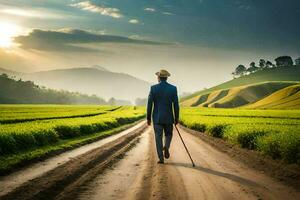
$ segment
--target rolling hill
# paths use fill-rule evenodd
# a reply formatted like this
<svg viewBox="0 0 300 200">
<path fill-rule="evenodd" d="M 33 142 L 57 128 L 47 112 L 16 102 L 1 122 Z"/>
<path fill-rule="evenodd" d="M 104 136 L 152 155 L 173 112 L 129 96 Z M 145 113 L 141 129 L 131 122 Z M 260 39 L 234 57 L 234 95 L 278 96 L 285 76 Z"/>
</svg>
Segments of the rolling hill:
<svg viewBox="0 0 300 200">
<path fill-rule="evenodd" d="M 261 70 L 256 72 L 249 75 L 234 79 L 231 80 L 216 86 L 212 87 L 208 89 L 202 90 L 185 97 L 181 99 L 181 102 L 184 102 L 190 99 L 203 94 L 211 93 L 211 92 L 224 89 L 228 89 L 234 87 L 241 86 L 263 82 L 272 81 L 300 81 L 300 66 L 298 65 L 299 66 L 279 67 Z"/>
<path fill-rule="evenodd" d="M 287 87 L 296 84 L 300 82 L 294 82 L 281 81 L 277 82 L 265 82 L 256 84 L 252 84 L 244 86 L 233 87 L 229 89 L 219 90 L 209 93 L 201 95 L 196 96 L 189 100 L 182 103 L 183 106 L 193 106 L 204 107 L 227 108 L 233 108 L 242 106 L 256 102 L 270 95 L 275 92 Z"/>
<path fill-rule="evenodd" d="M 266 97 L 276 92 L 289 86 L 297 84 L 300 79 L 300 66 L 292 66 L 288 67 L 282 67 L 267 69 L 245 76 L 231 80 L 229 81 L 211 88 L 197 92 L 191 95 L 181 99 L 181 105 L 184 106 L 213 107 L 230 108 L 244 106 L 248 104 L 254 103 L 261 100 Z"/>
<path fill-rule="evenodd" d="M 83 93 L 91 95 L 94 94 L 102 97 L 108 99 L 112 97 L 119 99 L 130 100 L 132 101 L 139 97 L 142 98 L 146 97 L 149 91 L 150 84 L 147 82 L 124 73 L 117 73 L 109 71 L 102 67 L 98 66 L 94 66 L 90 68 L 81 68 L 61 69 L 57 70 L 43 71 L 31 73 L 19 73 L 6 70 L 0 68 L 0 73 L 6 73 L 9 75 L 13 75 L 24 80 L 30 80 L 35 82 L 36 84 L 59 90 L 61 89 L 70 91 Z"/>
<path fill-rule="evenodd" d="M 277 91 L 266 97 L 252 104 L 244 106 L 246 108 L 255 108 L 274 109 L 287 109 L 291 108 L 296 109 L 300 109 L 300 84 L 296 84 L 298 85 L 293 85 L 282 89 Z"/>
</svg>

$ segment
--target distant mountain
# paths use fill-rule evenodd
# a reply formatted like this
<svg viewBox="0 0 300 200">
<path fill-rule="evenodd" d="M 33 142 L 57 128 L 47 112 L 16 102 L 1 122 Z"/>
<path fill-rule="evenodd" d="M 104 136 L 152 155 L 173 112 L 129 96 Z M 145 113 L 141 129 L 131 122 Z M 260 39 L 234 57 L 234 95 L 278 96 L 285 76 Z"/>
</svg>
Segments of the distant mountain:
<svg viewBox="0 0 300 200">
<path fill-rule="evenodd" d="M 201 102 L 206 99 L 205 96 L 211 94 L 211 96 L 214 94 L 218 100 L 223 97 L 227 96 L 228 90 L 237 87 L 266 82 L 279 81 L 300 81 L 300 67 L 298 64 L 297 66 L 279 67 L 261 70 L 251 74 L 234 79 L 208 89 L 202 90 L 185 97 L 181 98 L 181 105 L 188 106 L 198 106 L 201 104 L 205 105 L 210 102 Z"/>
<path fill-rule="evenodd" d="M 124 73 L 118 73 L 112 72 L 100 66 L 94 66 L 90 68 L 81 68 L 61 69 L 57 70 L 43 71 L 32 73 L 16 73 L 12 71 L 6 73 L 10 75 L 14 75 L 18 78 L 19 77 L 25 80 L 30 80 L 35 82 L 36 84 L 48 87 L 48 88 L 68 90 L 74 92 L 79 92 L 92 95 L 93 94 L 108 99 L 112 97 L 119 99 L 129 100 L 133 102 L 138 97 L 142 98 L 147 96 L 149 89 L 150 84 L 147 82 Z"/>
<path fill-rule="evenodd" d="M 110 71 L 105 68 L 101 66 L 97 65 L 93 65 L 92 68 L 97 69 L 101 71 Z"/>
</svg>

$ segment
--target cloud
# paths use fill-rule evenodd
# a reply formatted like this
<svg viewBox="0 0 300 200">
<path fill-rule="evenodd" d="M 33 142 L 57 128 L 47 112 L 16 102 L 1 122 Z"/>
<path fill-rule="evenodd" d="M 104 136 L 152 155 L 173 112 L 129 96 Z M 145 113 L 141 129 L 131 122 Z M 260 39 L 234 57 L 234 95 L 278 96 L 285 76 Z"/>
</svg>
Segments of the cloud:
<svg viewBox="0 0 300 200">
<path fill-rule="evenodd" d="M 81 1 L 83 2 L 73 3 L 75 4 L 70 4 L 70 6 L 80 8 L 80 9 L 96 13 L 98 13 L 105 16 L 109 16 L 115 18 L 119 18 L 123 17 L 119 9 L 115 8 L 107 7 L 94 4 L 92 2 L 88 1 Z"/>
<path fill-rule="evenodd" d="M 251 6 L 245 2 L 243 1 L 236 1 L 235 4 L 239 9 L 246 10 L 250 10 L 251 8 Z"/>
<path fill-rule="evenodd" d="M 247 5 L 239 5 L 238 8 L 241 9 L 246 10 L 250 10 L 251 8 L 251 6 Z"/>
<path fill-rule="evenodd" d="M 45 51 L 76 51 L 85 52 L 98 51 L 97 49 L 89 47 L 83 47 L 82 45 L 90 44 L 109 43 L 122 43 L 141 44 L 158 45 L 163 43 L 151 41 L 135 39 L 127 37 L 121 36 L 101 34 L 97 34 L 82 30 L 78 29 L 49 30 L 35 29 L 27 35 L 15 37 L 14 40 L 16 43 L 20 44 L 20 47 L 24 49 L 29 49 Z"/>
<path fill-rule="evenodd" d="M 157 9 L 153 8 L 148 7 L 143 10 L 150 12 L 155 12 L 156 10 Z"/>
<path fill-rule="evenodd" d="M 156 9 L 155 8 L 147 7 L 143 10 L 145 11 L 152 12 L 156 12 Z M 173 13 L 164 11 L 165 12 L 161 12 L 161 14 L 166 15 L 175 15 Z M 169 7 L 167 5 L 164 7 Z"/>
<path fill-rule="evenodd" d="M 24 17 L 37 18 L 48 18 L 59 19 L 64 17 L 63 15 L 59 13 L 55 13 L 55 12 L 43 9 L 28 9 L 10 8 L 5 8 L 0 10 L 1 13 L 12 15 Z"/>
<path fill-rule="evenodd" d="M 130 18 L 129 23 L 136 24 L 140 23 L 139 22 L 139 20 L 135 19 L 131 19 Z"/>
<path fill-rule="evenodd" d="M 139 35 L 135 34 L 134 35 L 130 35 L 129 37 L 130 39 L 134 39 L 143 40 L 147 38 L 145 37 L 143 37 Z"/>
<path fill-rule="evenodd" d="M 173 13 L 169 12 L 162 12 L 162 14 L 167 15 L 175 15 Z"/>
</svg>

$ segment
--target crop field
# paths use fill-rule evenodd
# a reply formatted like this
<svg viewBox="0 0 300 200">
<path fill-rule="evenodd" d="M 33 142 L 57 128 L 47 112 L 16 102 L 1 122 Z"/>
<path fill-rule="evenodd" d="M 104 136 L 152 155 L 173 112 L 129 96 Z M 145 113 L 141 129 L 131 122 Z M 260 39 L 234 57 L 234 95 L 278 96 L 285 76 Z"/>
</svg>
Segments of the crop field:
<svg viewBox="0 0 300 200">
<path fill-rule="evenodd" d="M 46 106 L 34 105 L 0 105 L 0 159 L 0 170 L 8 166 L 4 162 L 8 159 L 14 163 L 18 163 L 20 159 L 15 157 L 18 155 L 25 154 L 31 158 L 36 156 L 29 155 L 31 152 L 63 144 L 72 140 L 93 137 L 96 135 L 101 137 L 101 133 L 129 124 L 141 119 L 145 116 L 145 109 L 137 107 L 96 106 L 67 106 L 45 105 Z M 41 156 L 43 153 L 39 153 Z"/>
<path fill-rule="evenodd" d="M 117 108 L 110 106 L 90 106 L 86 105 L 82 106 L 66 105 L 33 105 L 35 106 L 29 105 L 0 105 L 0 124 L 14 123 L 19 122 L 33 121 L 47 119 L 73 118 L 76 117 L 87 117 L 105 113 Z"/>
<path fill-rule="evenodd" d="M 261 110 L 239 109 L 189 108 L 183 108 L 181 112 L 181 117 L 180 121 L 184 126 L 202 132 L 204 132 L 212 136 L 222 138 L 232 143 L 240 145 L 241 147 L 260 151 L 264 154 L 268 155 L 275 159 L 281 159 L 291 163 L 296 163 L 300 164 L 300 110 Z"/>
</svg>

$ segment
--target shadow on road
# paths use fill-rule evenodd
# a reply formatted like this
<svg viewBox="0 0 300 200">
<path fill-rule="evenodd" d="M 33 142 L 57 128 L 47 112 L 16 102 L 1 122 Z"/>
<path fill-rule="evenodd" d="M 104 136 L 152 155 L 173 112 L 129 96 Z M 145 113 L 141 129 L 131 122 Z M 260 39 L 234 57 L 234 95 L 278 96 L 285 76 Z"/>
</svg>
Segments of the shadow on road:
<svg viewBox="0 0 300 200">
<path fill-rule="evenodd" d="M 191 164 L 181 163 L 177 163 L 171 162 L 173 163 L 165 163 L 165 165 L 176 166 L 188 168 L 195 170 L 201 171 L 207 173 L 218 176 L 226 178 L 244 185 L 251 186 L 259 187 L 260 185 L 255 182 L 238 176 L 231 174 L 217 171 L 207 168 L 202 167 L 196 165 L 194 168 Z"/>
</svg>

